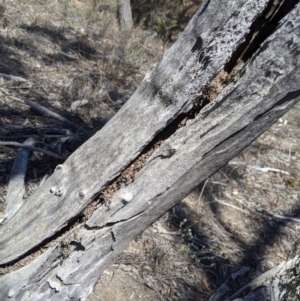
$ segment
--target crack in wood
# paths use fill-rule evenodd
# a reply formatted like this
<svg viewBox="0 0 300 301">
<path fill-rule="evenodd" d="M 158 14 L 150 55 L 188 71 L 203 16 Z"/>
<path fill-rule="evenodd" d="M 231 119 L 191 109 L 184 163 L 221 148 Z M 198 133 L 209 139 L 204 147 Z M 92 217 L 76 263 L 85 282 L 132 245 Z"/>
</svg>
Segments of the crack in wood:
<svg viewBox="0 0 300 301">
<path fill-rule="evenodd" d="M 186 125 L 186 122 L 195 118 L 203 108 L 214 100 L 221 92 L 225 86 L 228 75 L 226 71 L 222 70 L 217 75 L 205 89 L 200 97 L 194 101 L 192 108 L 187 113 L 183 113 L 179 115 L 156 136 L 149 145 L 145 147 L 143 152 L 123 171 L 119 177 L 118 177 L 101 192 L 99 193 L 99 197 L 93 201 L 97 204 L 103 200 L 109 209 L 110 207 L 110 203 L 113 196 L 119 189 L 131 183 L 134 179 L 136 173 L 140 171 L 148 161 L 148 160 L 156 150 L 180 128 Z M 157 156 L 163 156 L 163 154 Z"/>
<path fill-rule="evenodd" d="M 191 50 L 191 52 L 193 52 L 200 51 L 203 45 L 203 41 L 201 37 L 198 37 L 195 44 Z"/>
<path fill-rule="evenodd" d="M 121 219 L 117 221 L 107 223 L 101 226 L 90 226 L 86 224 L 84 224 L 84 228 L 87 230 L 100 230 L 106 227 L 109 228 L 114 226 L 118 224 L 126 222 L 136 218 L 143 214 L 145 210 L 143 210 L 139 212 L 130 217 L 125 219 Z M 115 213 L 112 215 L 113 216 Z M 112 233 L 112 230 L 111 231 Z"/>
<path fill-rule="evenodd" d="M 255 122 L 259 120 L 264 117 L 264 116 L 269 114 L 274 108 L 279 107 L 286 103 L 288 103 L 292 100 L 299 96 L 300 94 L 300 89 L 290 92 L 288 92 L 285 97 L 284 97 L 268 110 L 261 114 L 257 115 L 253 121 Z"/>
<path fill-rule="evenodd" d="M 153 139 L 150 144 L 146 146 L 140 155 L 117 177 L 103 190 L 99 192 L 98 197 L 92 200 L 89 205 L 66 226 L 48 239 L 19 258 L 11 262 L 0 267 L 0 275 L 19 269 L 22 265 L 27 264 L 38 256 L 51 246 L 58 244 L 66 237 L 77 231 L 82 226 L 87 230 L 95 230 L 113 226 L 114 224 L 125 222 L 142 214 L 143 212 L 124 220 L 120 220 L 113 223 L 108 223 L 101 227 L 89 227 L 85 223 L 97 208 L 100 202 L 104 202 L 109 209 L 112 196 L 123 186 L 127 185 L 133 181 L 136 174 L 139 171 L 147 164 L 148 160 L 157 149 L 178 130 L 186 125 L 187 121 L 195 118 L 203 108 L 214 101 L 224 88 L 241 70 L 255 54 L 259 48 L 262 42 L 266 40 L 274 31 L 283 17 L 292 10 L 299 1 L 291 0 L 287 0 L 283 1 L 273 0 L 268 5 L 263 13 L 252 25 L 244 43 L 232 54 L 231 58 L 225 66 L 224 69 L 219 72 L 205 89 L 200 97 L 194 100 L 193 106 L 191 110 L 185 113 L 180 114 Z M 200 49 L 202 40 L 198 38 L 192 50 Z"/>
<path fill-rule="evenodd" d="M 282 19 L 295 7 L 299 0 L 271 0 L 268 4 L 265 9 L 252 25 L 248 34 L 244 42 L 237 49 L 232 55 L 230 61 L 226 64 L 224 69 L 230 74 L 228 81 L 231 81 L 239 73 L 249 60 L 253 57 L 260 47 L 265 40 L 274 32 Z"/>
<path fill-rule="evenodd" d="M 112 238 L 113 242 L 116 242 L 116 238 L 113 231 L 111 229 L 111 233 L 110 231 Z"/>
<path fill-rule="evenodd" d="M 149 145 L 145 147 L 144 152 L 127 168 L 123 171 L 121 175 L 106 188 L 101 194 L 100 199 L 104 200 L 109 208 L 112 197 L 122 186 L 127 185 L 132 182 L 136 173 L 141 170 L 153 153 L 180 128 L 186 125 L 187 121 L 195 118 L 205 106 L 212 102 L 222 92 L 225 87 L 242 69 L 246 64 L 255 54 L 263 42 L 274 32 L 282 18 L 290 12 L 300 0 L 271 0 L 263 12 L 253 23 L 245 40 L 232 55 L 231 58 L 225 66 L 214 78 L 203 92 L 201 96 L 194 102 L 192 109 L 185 113 L 179 115 L 176 119 L 157 135 Z M 193 52 L 201 49 L 203 43 L 201 37 L 198 37 L 195 44 L 191 50 Z"/>
</svg>

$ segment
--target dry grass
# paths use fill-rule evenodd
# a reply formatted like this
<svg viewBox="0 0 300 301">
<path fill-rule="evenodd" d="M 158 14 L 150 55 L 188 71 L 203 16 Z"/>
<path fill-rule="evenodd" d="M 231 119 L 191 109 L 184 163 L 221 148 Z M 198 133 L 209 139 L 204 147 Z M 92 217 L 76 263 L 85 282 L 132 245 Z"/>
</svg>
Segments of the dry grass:
<svg viewBox="0 0 300 301">
<path fill-rule="evenodd" d="M 299 141 L 300 137 L 297 122 L 300 108 L 299 104 L 288 113 L 242 153 L 186 198 L 134 241 L 112 267 L 107 269 L 107 274 L 101 277 L 90 300 L 104 300 L 115 291 L 117 283 L 124 294 L 119 300 L 129 299 L 133 295 L 133 300 L 138 300 L 138 290 L 136 283 L 143 284 L 148 288 L 149 300 L 210 300 L 223 300 L 255 277 L 298 253 L 299 245 L 298 233 L 300 210 L 300 187 L 298 183 L 300 166 L 299 155 Z M 217 299 L 210 297 L 223 285 L 228 288 L 227 292 Z M 293 282 L 286 285 L 295 288 L 299 273 L 294 271 Z M 147 292 L 142 292 L 141 298 L 146 299 Z M 107 275 L 111 275 L 110 281 L 105 280 Z M 120 276 L 126 285 L 119 282 Z M 156 292 L 156 299 L 150 294 Z M 268 171 L 261 168 L 273 168 Z M 286 300 L 298 300 L 294 297 Z M 287 219 L 294 216 L 294 221 Z"/>
<path fill-rule="evenodd" d="M 221 299 L 228 296 L 255 276 L 288 258 L 297 252 L 299 224 L 278 217 L 299 217 L 300 179 L 300 123 L 299 104 L 230 163 L 192 193 L 134 241 L 113 265 L 105 271 L 89 300 L 207 300 L 224 282 L 230 289 Z M 177 10 L 181 1 L 165 2 L 162 9 L 160 1 L 143 1 L 144 5 L 153 4 L 160 13 L 155 17 L 147 15 L 129 32 L 120 32 L 115 18 L 116 2 L 91 0 L 79 1 L 0 1 L 0 72 L 25 78 L 25 82 L 11 81 L 0 77 L 0 140 L 22 142 L 33 135 L 39 146 L 56 152 L 66 157 L 101 127 L 114 115 L 133 92 L 148 70 L 152 68 L 162 55 L 164 44 L 155 31 L 157 23 L 163 20 L 167 27 L 179 23 L 173 18 L 183 11 Z M 45 175 L 50 175 L 60 161 L 35 152 L 31 157 L 26 178 L 27 195 L 36 189 Z M 4 208 L 9 172 L 15 156 L 16 149 L 2 147 L 0 154 L 0 213 Z M 56 112 L 79 125 L 79 129 L 75 129 L 32 110 L 24 104 L 24 100 L 34 101 Z M 192 1 L 184 1 L 183 7 L 188 17 L 197 5 Z M 235 271 L 240 271 L 240 276 L 233 278 Z"/>
<path fill-rule="evenodd" d="M 0 77 L 0 140 L 22 142 L 31 135 L 38 141 L 38 146 L 56 151 L 66 157 L 98 130 L 115 114 L 135 89 L 147 70 L 157 62 L 162 54 L 162 43 L 154 38 L 154 32 L 144 31 L 137 28 L 127 33 L 120 32 L 115 19 L 115 11 L 116 5 L 114 1 L 101 2 L 97 1 L 26 1 L 0 2 L 0 73 L 22 77 L 27 81 L 13 81 Z M 28 179 L 35 181 L 41 179 L 45 173 L 50 174 L 59 162 L 35 153 L 30 162 Z M 25 99 L 34 101 L 60 114 L 71 121 L 78 124 L 79 129 L 75 130 L 48 117 L 42 116 L 24 104 Z M 2 148 L 1 156 L 2 188 L 4 193 L 15 151 Z M 0 205 L 0 212 L 3 208 L 4 196 Z M 42 165 L 46 168 L 36 168 Z M 78 101 L 85 105 L 80 106 Z"/>
</svg>

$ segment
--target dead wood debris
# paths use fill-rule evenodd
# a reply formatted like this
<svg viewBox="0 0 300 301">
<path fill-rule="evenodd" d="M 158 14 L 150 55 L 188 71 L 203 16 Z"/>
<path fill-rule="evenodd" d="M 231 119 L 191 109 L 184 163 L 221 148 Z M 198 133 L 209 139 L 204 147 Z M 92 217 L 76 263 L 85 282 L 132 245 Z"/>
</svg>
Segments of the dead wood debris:
<svg viewBox="0 0 300 301">
<path fill-rule="evenodd" d="M 84 213 L 84 214 L 87 218 L 93 209 L 93 207 L 90 203 L 86 209 Z M 170 287 L 174 286 L 174 287 L 178 285 L 179 278 L 177 277 L 176 276 L 175 280 L 170 281 Z M 20 136 L 18 137 L 22 139 L 28 138 L 25 136 L 29 133 L 27 132 L 22 132 L 22 136 L 20 133 L 16 134 Z M 259 196 L 253 191 L 246 192 L 251 195 L 251 197 L 255 196 L 255 197 L 259 198 Z M 26 260 L 22 261 L 20 261 L 21 263 L 18 268 L 21 268 L 23 263 L 23 265 L 25 265 L 27 264 Z M 290 206 L 290 202 L 288 202 L 288 198 L 283 198 L 284 202 L 285 200 L 287 204 L 286 206 Z M 127 264 L 132 265 L 133 262 L 135 262 L 135 258 L 132 258 L 130 262 Z M 11 88 L 14 89 L 18 90 L 18 89 L 22 90 L 20 88 L 12 86 Z M 32 257 L 33 259 L 39 256 L 38 253 L 33 253 L 36 257 Z M 188 119 L 188 117 L 185 117 L 187 118 L 183 121 L 183 125 L 185 124 Z M 187 275 L 192 276 L 193 274 L 190 270 L 188 274 L 187 272 Z M 7 137 L 9 136 L 6 136 L 7 138 L 13 140 L 14 138 L 16 142 L 15 136 L 10 138 Z M 157 267 L 158 266 L 154 267 L 156 275 L 157 273 Z M 222 184 L 224 185 L 227 185 L 228 187 L 232 184 L 230 183 L 226 184 Z M 221 176 L 225 177 L 228 175 L 224 174 Z M 181 270 L 183 271 L 188 267 L 185 267 L 184 265 L 184 269 Z M 256 160 L 261 160 L 261 158 L 256 158 Z M 202 222 L 203 216 L 201 216 L 201 224 Z M 215 234 L 211 235 L 215 238 L 216 236 Z M 143 275 L 145 275 L 149 272 L 145 273 L 143 271 Z M 75 58 L 73 57 L 75 56 L 70 56 L 71 59 Z M 45 136 L 46 137 L 52 138 L 49 136 L 48 137 L 46 133 Z M 164 278 L 165 283 L 166 283 L 165 275 L 163 278 Z M 206 297 L 202 299 L 206 301 Z M 295 167 L 294 165 L 295 170 L 297 169 L 296 165 Z M 213 183 L 213 180 L 208 183 Z M 19 74 L 17 73 L 11 72 L 14 74 Z M 219 181 L 222 181 L 223 183 L 224 179 L 223 179 Z M 206 190 L 210 189 L 209 186 Z M 249 211 L 249 212 L 251 216 L 251 211 Z M 179 261 L 177 259 L 173 261 Z M 180 276 L 182 272 L 180 270 Z M 274 155 L 275 154 L 272 154 L 272 158 Z M 46 249 L 48 246 L 49 245 L 46 245 Z M 298 186 L 299 189 L 299 184 L 297 187 L 296 188 L 296 190 Z M 144 258 L 141 258 L 141 262 L 142 260 Z M 296 175 L 297 176 L 296 178 L 298 179 L 298 176 Z M 215 184 L 217 182 L 215 181 L 214 181 Z M 292 184 L 295 185 L 295 182 Z M 157 286 L 159 281 L 158 282 L 157 280 Z M 185 284 L 188 286 L 188 283 Z M 58 133 L 59 133 L 58 129 L 57 132 Z M 253 160 L 254 160 L 253 156 L 252 159 Z M 218 236 L 216 239 L 218 240 Z M 239 208 L 238 206 L 235 207 Z M 241 208 L 245 209 L 244 207 Z M 253 211 L 252 216 L 254 213 Z M 278 138 L 277 135 L 276 138 Z M 114 193 L 114 191 L 111 192 Z M 277 2 L 279 1 L 274 1 Z M 29 130 L 28 127 L 27 129 Z M 261 165 L 264 166 L 266 165 Z M 263 175 L 266 176 L 268 175 Z M 257 211 L 256 214 L 258 213 Z M 199 219 L 200 221 L 200 216 Z M 202 283 L 200 284 L 203 285 Z M 211 284 L 210 282 L 209 285 Z M 1 137 L 0 139 L 2 139 Z M 1 275 L 1 271 L 0 273 Z M 200 281 L 202 282 L 202 280 Z M 47 88 L 48 90 L 48 87 Z M 2 128 L 2 125 L 1 126 Z M 44 133 L 43 134 L 44 136 Z M 271 157 L 271 154 L 270 155 Z M 230 225 L 229 226 L 230 228 Z M 227 264 L 226 265 L 227 267 Z M 173 282 L 175 283 L 172 283 Z M 153 285 L 152 286 L 153 288 Z M 206 290 L 207 292 L 207 289 Z"/>
<path fill-rule="evenodd" d="M 221 87 L 227 77 L 227 72 L 221 71 L 215 78 L 205 91 L 203 94 L 203 101 L 201 97 L 195 103 L 191 111 L 183 115 L 177 120 L 170 125 L 155 138 L 150 146 L 146 147 L 144 152 L 128 167 L 124 170 L 118 178 L 101 192 L 98 198 L 94 199 L 83 211 L 77 219 L 72 225 L 67 226 L 68 229 L 63 230 L 59 233 L 60 237 L 53 239 L 45 245 L 43 243 L 43 248 L 44 250 L 56 243 L 60 243 L 61 249 L 61 253 L 64 258 L 68 256 L 70 251 L 69 244 L 67 244 L 65 238 L 71 235 L 73 231 L 72 229 L 90 218 L 97 207 L 99 202 L 104 201 L 108 208 L 110 207 L 110 203 L 113 195 L 117 191 L 124 185 L 128 185 L 134 178 L 137 172 L 141 170 L 151 156 L 162 144 L 168 138 L 178 129 L 183 126 L 181 122 L 184 118 L 193 119 L 207 103 L 211 102 L 221 91 Z M 12 265 L 8 265 L 7 268 L 0 268 L 0 275 L 16 269 L 20 266 L 19 263 L 24 261 L 27 263 L 31 261 L 34 257 L 30 256 L 26 256 Z"/>
<path fill-rule="evenodd" d="M 163 143 L 166 140 L 178 130 L 178 129 L 183 127 L 189 119 L 194 119 L 205 106 L 206 105 L 214 100 L 221 92 L 226 84 L 226 81 L 228 77 L 228 73 L 223 70 L 218 73 L 208 86 L 209 87 L 205 88 L 202 94 L 195 102 L 191 110 L 185 114 L 181 115 L 154 138 L 150 145 L 146 147 L 143 153 L 131 164 L 124 170 L 118 178 L 100 193 L 100 202 L 102 199 L 109 208 L 111 200 L 116 191 L 120 189 L 123 185 L 127 185 L 132 182 L 137 172 L 141 170 L 151 156 Z"/>
<path fill-rule="evenodd" d="M 6 199 L 6 205 L 3 217 L 0 219 L 0 223 L 2 223 L 9 218 L 21 207 L 23 203 L 23 199 L 25 192 L 25 185 L 24 181 L 27 169 L 28 158 L 31 152 L 25 149 L 21 149 L 17 152 L 13 166 L 11 170 L 10 179 L 7 192 Z M 34 146 L 35 142 L 33 138 L 29 138 L 22 144 L 29 146 Z"/>
<path fill-rule="evenodd" d="M 17 142 L 9 141 L 0 141 L 0 146 L 14 146 L 26 149 L 31 151 L 35 151 L 43 153 L 51 157 L 52 157 L 60 159 L 66 159 L 55 152 L 44 149 L 30 145 L 22 144 Z"/>
<path fill-rule="evenodd" d="M 272 287 L 275 298 L 271 300 L 279 300 L 280 291 L 280 287 L 279 278 L 286 273 L 294 268 L 298 265 L 299 267 L 299 257 L 298 255 L 288 261 L 283 262 L 270 269 L 257 277 L 241 288 L 228 298 L 227 300 L 233 300 L 240 295 L 246 290 L 250 291 L 254 291 L 256 289 L 261 286 L 265 286 L 266 287 L 271 285 Z M 296 297 L 295 295 L 291 297 Z M 256 298 L 252 300 L 257 300 Z"/>
<path fill-rule="evenodd" d="M 29 100 L 25 100 L 25 103 L 32 108 L 36 110 L 42 114 L 56 119 L 60 121 L 65 124 L 66 124 L 77 129 L 80 127 L 76 124 L 63 117 L 57 113 L 39 104 Z"/>
<path fill-rule="evenodd" d="M 0 77 L 4 77 L 3 78 L 18 82 L 26 82 L 28 81 L 24 78 L 17 76 L 15 76 L 3 73 L 0 73 Z"/>
</svg>

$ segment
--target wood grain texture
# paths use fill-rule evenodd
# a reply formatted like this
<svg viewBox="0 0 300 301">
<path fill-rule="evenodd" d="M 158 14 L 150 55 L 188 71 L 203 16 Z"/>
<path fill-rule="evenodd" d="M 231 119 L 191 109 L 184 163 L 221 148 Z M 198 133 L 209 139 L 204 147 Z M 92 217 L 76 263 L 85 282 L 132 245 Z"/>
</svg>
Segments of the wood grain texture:
<svg viewBox="0 0 300 301">
<path fill-rule="evenodd" d="M 110 210 L 101 204 L 89 219 L 63 235 L 69 246 L 69 253 L 64 257 L 61 251 L 61 242 L 56 242 L 35 260 L 23 268 L 0 277 L 0 300 L 84 300 L 92 290 L 94 284 L 106 266 L 112 262 L 128 244 L 133 239 L 190 192 L 200 183 L 215 172 L 241 151 L 274 123 L 300 99 L 300 49 L 300 5 L 298 4 L 280 23 L 274 32 L 260 47 L 251 59 L 213 101 L 204 107 L 196 117 L 187 121 L 186 125 L 175 132 L 153 154 L 142 169 L 136 174 L 133 182 L 117 191 L 112 200 Z M 177 43 L 170 49 L 154 71 L 150 81 L 142 83 L 138 90 L 117 115 L 98 133 L 70 157 L 32 197 L 18 213 L 18 220 L 14 218 L 1 228 L 0 263 L 6 263 L 16 258 L 57 231 L 84 208 L 88 201 L 121 172 L 162 129 L 183 111 L 200 95 L 204 88 L 223 67 L 231 55 L 247 34 L 251 24 L 265 6 L 262 1 L 233 1 L 229 3 L 207 0 L 199 10 Z M 168 156 L 164 155 L 166 149 L 175 150 Z M 85 196 L 79 197 L 80 190 Z M 171 103 L 164 101 L 171 98 Z"/>
<path fill-rule="evenodd" d="M 162 131 L 167 125 L 181 113 L 186 110 L 201 93 L 205 86 L 223 67 L 230 57 L 232 53 L 243 40 L 256 16 L 262 11 L 266 4 L 266 0 L 254 0 L 225 1 L 221 3 L 217 0 L 205 2 L 193 18 L 178 40 L 165 55 L 154 71 L 150 82 L 143 82 L 131 98 L 103 129 L 91 138 L 74 153 L 68 159 L 63 165 L 57 167 L 54 174 L 44 183 L 43 188 L 38 190 L 28 199 L 26 203 L 10 221 L 0 229 L 0 264 L 4 264 L 16 259 L 58 231 L 83 210 L 93 197 L 121 173 L 124 168 L 133 161 L 158 132 Z M 200 36 L 202 40 L 202 48 L 195 51 L 194 47 Z M 168 103 L 165 99 L 172 99 L 172 103 Z"/>
</svg>

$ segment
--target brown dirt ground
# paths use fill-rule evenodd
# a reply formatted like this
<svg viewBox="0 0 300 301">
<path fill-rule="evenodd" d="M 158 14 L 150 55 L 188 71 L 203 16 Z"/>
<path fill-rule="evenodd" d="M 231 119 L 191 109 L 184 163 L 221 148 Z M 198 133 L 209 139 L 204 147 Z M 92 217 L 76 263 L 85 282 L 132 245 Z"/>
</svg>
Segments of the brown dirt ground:
<svg viewBox="0 0 300 301">
<path fill-rule="evenodd" d="M 130 245 L 113 265 L 105 270 L 88 301 L 129 300 L 207 300 L 224 282 L 230 289 L 224 298 L 263 272 L 296 255 L 299 242 L 299 220 L 290 221 L 283 217 L 300 217 L 300 104 L 298 104 L 248 148 L 199 187 L 134 241 Z M 29 137 L 35 137 L 39 147 L 54 151 L 66 157 L 107 122 L 130 96 L 147 71 L 152 68 L 162 54 L 163 44 L 153 31 L 137 26 L 132 32 L 120 34 L 112 12 L 116 8 L 113 1 L 27 1 L 0 1 L 0 72 L 26 78 L 25 82 L 13 81 L 0 77 L 0 141 L 13 141 L 22 142 Z M 63 161 L 35 152 L 30 158 L 26 180 L 26 196 L 36 189 L 44 177 L 52 173 L 56 165 Z M 0 215 L 4 209 L 9 175 L 17 148 L 1 147 L 0 156 Z M 43 116 L 26 105 L 23 100 L 35 101 L 80 125 L 80 130 L 63 125 L 53 118 Z M 78 100 L 87 100 L 84 105 L 76 106 Z M 238 271 L 240 275 L 235 278 L 234 273 Z"/>
</svg>

